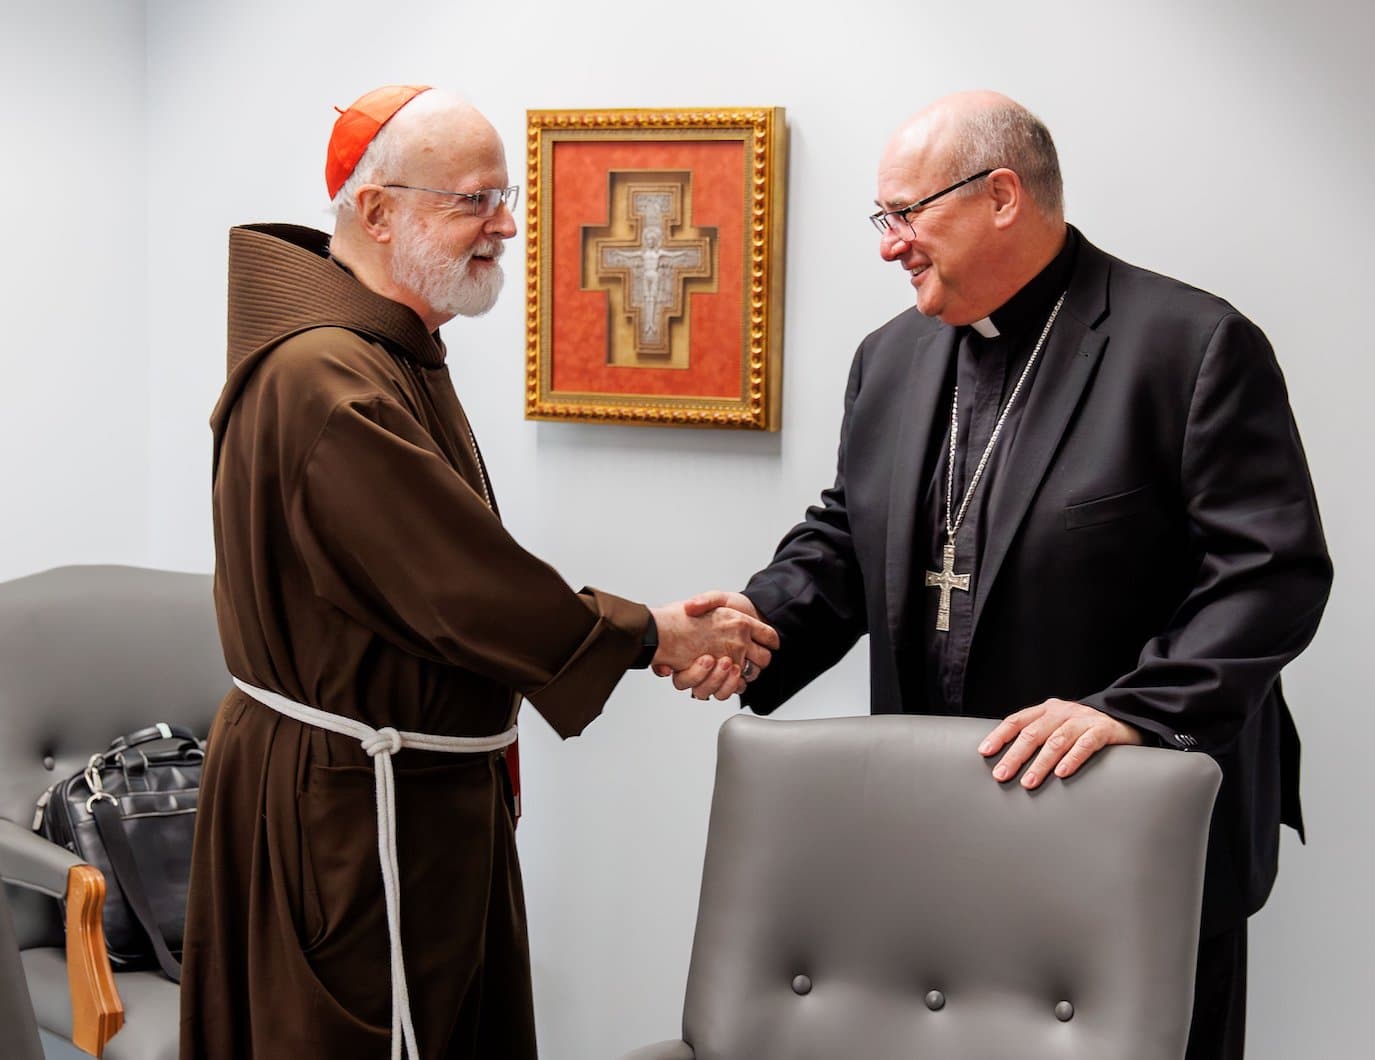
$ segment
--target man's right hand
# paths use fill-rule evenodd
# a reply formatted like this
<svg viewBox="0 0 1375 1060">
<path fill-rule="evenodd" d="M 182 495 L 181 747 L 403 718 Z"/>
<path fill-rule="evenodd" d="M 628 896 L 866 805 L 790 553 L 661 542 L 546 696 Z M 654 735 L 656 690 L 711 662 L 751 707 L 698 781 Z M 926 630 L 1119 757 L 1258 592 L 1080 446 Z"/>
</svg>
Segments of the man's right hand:
<svg viewBox="0 0 1375 1060">
<path fill-rule="evenodd" d="M 655 673 L 663 678 L 672 675 L 675 688 L 690 691 L 694 698 L 705 700 L 714 696 L 721 701 L 744 690 L 747 683 L 754 680 L 771 659 L 771 650 L 777 650 L 779 643 L 776 631 L 764 624 L 751 600 L 742 593 L 716 590 L 687 599 L 672 608 L 680 608 L 687 618 L 698 621 L 722 614 L 749 619 L 758 628 L 768 631 L 769 639 L 764 641 L 755 636 L 752 649 L 747 649 L 744 658 L 709 651 L 695 657 L 684 665 L 676 666 L 656 655 L 653 667 Z M 742 669 L 746 660 L 750 665 Z M 655 611 L 656 622 L 660 613 Z"/>
</svg>

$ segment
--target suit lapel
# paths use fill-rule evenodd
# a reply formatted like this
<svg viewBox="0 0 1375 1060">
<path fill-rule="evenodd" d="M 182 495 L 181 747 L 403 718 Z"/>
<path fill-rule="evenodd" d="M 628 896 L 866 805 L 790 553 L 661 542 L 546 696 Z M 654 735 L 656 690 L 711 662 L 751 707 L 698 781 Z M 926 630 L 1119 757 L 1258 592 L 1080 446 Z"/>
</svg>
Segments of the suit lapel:
<svg viewBox="0 0 1375 1060">
<path fill-rule="evenodd" d="M 942 327 L 918 340 L 907 376 L 898 396 L 902 411 L 895 450 L 887 527 L 885 582 L 886 605 L 890 636 L 895 652 L 900 654 L 910 594 L 914 539 L 923 460 L 938 413 L 947 413 L 945 383 L 956 346 L 955 328 Z M 903 673 L 900 659 L 898 673 Z"/>
<path fill-rule="evenodd" d="M 1074 411 L 1078 408 L 1107 342 L 1106 329 L 1095 327 L 1106 313 L 1107 257 L 1084 239 L 1078 251 L 1079 258 L 1063 310 L 1047 340 L 1012 449 L 999 473 L 1003 481 L 988 510 L 986 541 L 976 580 L 972 619 L 976 634 L 983 609 L 1008 551 L 1044 479 Z"/>
</svg>

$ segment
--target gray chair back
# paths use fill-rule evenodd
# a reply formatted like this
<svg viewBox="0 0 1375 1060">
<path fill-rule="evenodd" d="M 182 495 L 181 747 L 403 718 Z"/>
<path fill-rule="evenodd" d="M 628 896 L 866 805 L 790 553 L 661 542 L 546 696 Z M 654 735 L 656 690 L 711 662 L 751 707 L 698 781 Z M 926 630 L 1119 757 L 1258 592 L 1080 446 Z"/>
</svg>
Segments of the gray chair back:
<svg viewBox="0 0 1375 1060">
<path fill-rule="evenodd" d="M 1207 831 L 1221 771 L 1205 755 L 1132 747 L 1110 748 L 1069 781 L 1053 780 L 1035 793 L 995 781 L 975 748 L 992 723 L 979 719 L 886 716 L 797 721 L 734 717 L 722 729 L 702 889 L 684 1012 L 684 1037 L 698 1060 L 866 1060 L 979 1058 L 1180 1060 L 1189 1028 Z"/>
<path fill-rule="evenodd" d="M 163 720 L 186 725 L 203 737 L 229 682 L 219 643 L 209 576 L 117 566 L 67 566 L 0 583 L 0 817 L 29 826 L 37 798 L 50 784 L 82 770 L 91 754 L 104 749 L 113 738 Z M 9 890 L 20 946 L 61 945 L 62 935 L 55 905 L 30 892 Z"/>
</svg>

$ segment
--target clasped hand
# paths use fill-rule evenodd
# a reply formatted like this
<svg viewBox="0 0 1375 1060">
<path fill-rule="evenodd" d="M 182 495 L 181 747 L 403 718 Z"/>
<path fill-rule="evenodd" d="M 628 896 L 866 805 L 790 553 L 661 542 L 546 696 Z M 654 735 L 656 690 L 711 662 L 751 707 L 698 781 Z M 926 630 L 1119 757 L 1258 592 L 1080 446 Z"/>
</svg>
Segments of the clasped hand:
<svg viewBox="0 0 1375 1060">
<path fill-rule="evenodd" d="M 659 633 L 659 649 L 653 660 L 653 671 L 661 677 L 672 676 L 676 689 L 690 689 L 694 698 L 724 700 L 744 689 L 769 663 L 780 642 L 776 631 L 761 620 L 751 601 L 741 593 L 715 592 L 703 594 L 665 607 L 652 609 Z"/>
</svg>

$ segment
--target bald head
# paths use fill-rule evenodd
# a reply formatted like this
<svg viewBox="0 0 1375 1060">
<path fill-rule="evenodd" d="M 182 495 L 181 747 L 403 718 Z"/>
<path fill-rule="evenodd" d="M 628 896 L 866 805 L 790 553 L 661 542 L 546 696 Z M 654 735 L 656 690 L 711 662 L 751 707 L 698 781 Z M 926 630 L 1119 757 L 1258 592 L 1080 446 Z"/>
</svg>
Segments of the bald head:
<svg viewBox="0 0 1375 1060">
<path fill-rule="evenodd" d="M 495 130 L 483 115 L 468 101 L 450 92 L 429 88 L 407 103 L 378 131 L 352 173 L 333 199 L 332 206 L 339 213 L 356 208 L 357 190 L 363 185 L 404 182 L 439 188 L 445 185 L 425 182 L 425 175 L 433 176 L 442 169 L 447 173 L 454 166 L 495 146 L 500 151 L 500 141 Z"/>
<path fill-rule="evenodd" d="M 1031 201 L 1051 222 L 1063 222 L 1063 191 L 1057 153 L 1048 129 L 1027 108 L 1001 93 L 983 90 L 957 93 L 941 98 L 907 120 L 894 134 L 886 145 L 881 166 L 920 166 L 946 184 L 987 169 L 1007 168 L 1015 172 Z"/>
<path fill-rule="evenodd" d="M 969 92 L 945 97 L 910 118 L 890 138 L 880 159 L 876 200 L 886 221 L 879 254 L 909 272 L 920 312 L 953 325 L 972 323 L 998 309 L 1053 259 L 1066 240 L 1059 172 L 1053 143 L 1043 125 L 1021 105 L 995 92 Z"/>
</svg>

